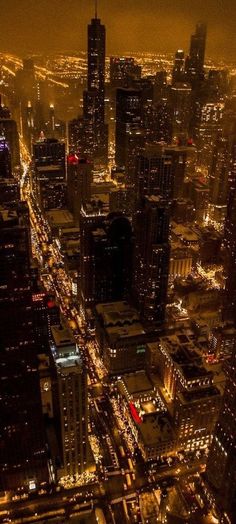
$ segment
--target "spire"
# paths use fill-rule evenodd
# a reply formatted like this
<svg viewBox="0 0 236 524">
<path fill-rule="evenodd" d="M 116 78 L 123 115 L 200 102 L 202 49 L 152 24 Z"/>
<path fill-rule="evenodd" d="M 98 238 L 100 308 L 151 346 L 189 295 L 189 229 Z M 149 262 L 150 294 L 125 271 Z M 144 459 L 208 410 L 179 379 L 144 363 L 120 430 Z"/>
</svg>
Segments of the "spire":
<svg viewBox="0 0 236 524">
<path fill-rule="evenodd" d="M 97 19 L 97 6 L 98 8 L 97 4 L 97 0 L 95 0 L 95 19 Z"/>
</svg>

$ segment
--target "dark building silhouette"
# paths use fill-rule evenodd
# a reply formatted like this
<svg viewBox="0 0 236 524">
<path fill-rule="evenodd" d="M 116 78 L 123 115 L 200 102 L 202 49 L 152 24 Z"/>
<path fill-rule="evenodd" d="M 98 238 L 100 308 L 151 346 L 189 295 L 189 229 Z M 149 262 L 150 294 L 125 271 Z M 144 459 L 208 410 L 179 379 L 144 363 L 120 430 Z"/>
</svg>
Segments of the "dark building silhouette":
<svg viewBox="0 0 236 524">
<path fill-rule="evenodd" d="M 85 132 L 88 136 L 90 144 L 89 148 L 91 157 L 99 160 L 105 162 L 107 158 L 108 144 L 108 130 L 105 121 L 105 55 L 106 33 L 105 27 L 97 16 L 97 12 L 88 27 L 88 49 L 87 47 L 88 57 L 87 89 L 84 93 L 84 112 L 83 110 Z"/>
<path fill-rule="evenodd" d="M 11 157 L 8 145 L 5 139 L 1 139 L 0 137 L 0 179 L 5 178 L 10 178 L 12 174 L 11 165 Z"/>
<path fill-rule="evenodd" d="M 165 321 L 165 312 L 167 297 L 167 292 L 169 269 L 170 246 L 169 245 L 169 227 L 170 213 L 168 201 L 159 196 L 150 195 L 144 197 L 136 214 L 134 227 L 135 235 L 133 293 L 134 299 L 143 319 L 149 324 L 154 326 Z"/>
<path fill-rule="evenodd" d="M 38 369 L 37 364 L 37 356 L 42 347 L 43 334 L 41 322 L 41 313 L 39 308 L 36 315 L 37 304 L 41 294 L 37 287 L 30 265 L 30 242 L 28 209 L 26 205 L 22 203 L 10 209 L 2 207 L 0 211 L 0 310 L 1 314 L 0 333 L 1 377 L 0 391 L 1 401 L 0 433 L 1 437 L 0 456 L 0 480 L 1 490 L 13 490 L 22 486 L 25 489 L 34 489 L 39 487 L 41 483 L 48 482 L 49 478 L 41 404 Z M 45 332 L 46 339 L 45 346 L 48 340 Z"/>
<path fill-rule="evenodd" d="M 197 22 L 195 33 L 191 37 L 190 44 L 190 48 L 189 55 L 186 60 L 186 69 L 187 75 L 193 82 L 204 74 L 204 69 L 205 51 L 206 45 L 206 41 L 207 29 L 206 24 L 202 22 Z"/>
<path fill-rule="evenodd" d="M 219 417 L 215 429 L 208 459 L 206 472 L 206 476 L 211 492 L 211 507 L 215 508 L 217 514 L 220 518 L 223 524 L 231 522 L 233 524 L 236 512 L 236 354 L 234 346 L 231 360 L 227 368 L 227 378 L 223 401 Z"/>
<path fill-rule="evenodd" d="M 80 220 L 81 234 L 81 295 L 82 303 L 85 309 L 99 303 L 120 300 L 128 297 L 130 293 L 132 264 L 132 229 L 129 219 L 124 216 L 120 213 L 113 213 L 107 216 L 100 211 L 99 207 L 99 203 L 91 202 L 86 204 L 82 207 Z"/>
<path fill-rule="evenodd" d="M 91 199 L 92 170 L 92 165 L 87 159 L 82 157 L 78 157 L 73 154 L 69 154 L 67 161 L 67 180 L 68 202 L 68 206 L 75 220 L 76 224 L 80 223 L 79 222 L 81 207 L 82 204 Z"/>
<path fill-rule="evenodd" d="M 118 88 L 116 96 L 116 151 L 115 158 L 117 166 L 124 166 L 126 162 L 127 148 L 127 135 L 133 131 L 140 130 L 141 124 L 142 102 L 142 97 L 141 90 L 130 88 Z"/>
<path fill-rule="evenodd" d="M 185 58 L 184 51 L 182 50 L 177 50 L 175 54 L 174 64 L 172 74 L 172 84 L 176 83 L 177 82 L 182 82 L 184 81 L 185 73 Z"/>
<path fill-rule="evenodd" d="M 236 233 L 235 235 L 236 227 L 236 142 L 234 137 L 231 152 L 231 156 L 228 187 L 228 198 L 224 234 L 225 258 L 225 271 L 226 275 L 225 294 L 225 306 L 224 315 L 226 320 L 232 320 L 235 324 L 236 320 Z"/>
<path fill-rule="evenodd" d="M 120 87 L 127 87 L 129 83 L 132 79 L 141 78 L 141 67 L 136 63 L 134 58 L 130 57 L 110 57 L 110 81 L 111 87 L 115 88 Z"/>
<path fill-rule="evenodd" d="M 65 207 L 67 198 L 66 182 L 65 175 L 65 143 L 57 140 L 58 139 L 43 139 L 33 143 L 33 154 L 34 172 L 33 185 L 35 188 L 38 200 L 42 210 L 46 210 L 54 208 L 60 208 Z"/>
<path fill-rule="evenodd" d="M 0 138 L 4 137 L 8 145 L 11 157 L 12 167 L 13 169 L 20 165 L 19 138 L 16 121 L 11 118 L 11 114 L 8 108 L 1 105 L 1 96 L 0 99 Z"/>
</svg>

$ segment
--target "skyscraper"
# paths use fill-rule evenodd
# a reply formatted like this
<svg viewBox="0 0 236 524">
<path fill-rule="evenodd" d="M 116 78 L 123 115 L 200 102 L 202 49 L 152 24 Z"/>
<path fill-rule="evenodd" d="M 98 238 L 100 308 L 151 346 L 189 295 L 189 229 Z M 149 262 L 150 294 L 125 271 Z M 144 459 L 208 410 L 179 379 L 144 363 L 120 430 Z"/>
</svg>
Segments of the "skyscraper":
<svg viewBox="0 0 236 524">
<path fill-rule="evenodd" d="M 225 259 L 225 271 L 226 275 L 225 296 L 225 302 L 224 315 L 226 320 L 231 320 L 236 324 L 236 232 L 236 159 L 236 140 L 234 139 L 231 151 L 231 156 L 229 176 L 228 199 L 224 233 Z"/>
<path fill-rule="evenodd" d="M 177 82 L 182 82 L 184 81 L 185 71 L 185 60 L 184 51 L 182 50 L 177 50 L 175 54 L 174 67 L 173 66 L 172 78 L 172 82 L 173 84 Z"/>
<path fill-rule="evenodd" d="M 234 347 L 231 361 L 227 370 L 227 379 L 223 401 L 218 421 L 216 425 L 207 465 L 206 475 L 213 497 L 211 500 L 212 506 L 216 508 L 216 512 L 221 519 L 222 524 L 234 523 L 236 512 L 236 353 Z"/>
<path fill-rule="evenodd" d="M 115 157 L 117 166 L 124 166 L 126 162 L 127 150 L 127 134 L 135 130 L 139 131 L 141 124 L 141 115 L 142 101 L 141 90 L 129 88 L 118 88 L 116 98 L 116 153 Z"/>
<path fill-rule="evenodd" d="M 186 60 L 186 69 L 189 80 L 193 80 L 197 79 L 203 75 L 204 71 L 204 65 L 205 53 L 206 41 L 207 29 L 206 24 L 202 22 L 198 22 L 196 26 L 195 34 L 191 35 L 189 56 Z"/>
<path fill-rule="evenodd" d="M 88 458 L 88 409 L 87 386 L 87 376 L 83 364 L 82 359 L 76 344 L 69 332 L 65 327 L 56 325 L 51 327 L 52 335 L 52 339 L 51 346 L 57 374 L 59 409 L 63 463 L 63 469 L 60 474 L 62 476 L 77 476 L 86 470 Z"/>
<path fill-rule="evenodd" d="M 82 206 L 80 221 L 81 227 L 81 298 L 84 309 L 98 303 L 125 299 L 130 295 L 131 281 L 132 239 L 132 231 L 129 219 L 124 216 L 120 213 L 114 213 L 108 215 L 102 213 L 98 206 L 94 206 L 91 202 Z"/>
<path fill-rule="evenodd" d="M 33 143 L 33 155 L 35 171 L 33 181 L 38 197 L 39 203 L 43 210 L 47 210 L 53 208 L 58 208 L 65 207 L 66 201 L 66 191 L 65 168 L 65 143 L 56 139 L 44 139 Z"/>
<path fill-rule="evenodd" d="M 144 198 L 139 210 L 137 211 L 135 219 L 135 243 L 134 266 L 133 293 L 136 304 L 144 320 L 150 325 L 161 324 L 165 319 L 165 308 L 166 308 L 170 250 L 169 241 L 169 227 L 170 213 L 168 201 L 159 196 L 150 195 Z"/>
<path fill-rule="evenodd" d="M 0 99 L 0 136 L 2 135 L 5 139 L 8 145 L 11 157 L 12 165 L 13 169 L 20 165 L 19 138 L 16 121 L 11 118 L 11 114 L 7 107 L 1 106 L 1 97 Z"/>
<path fill-rule="evenodd" d="M 35 314 L 35 309 L 40 293 L 33 281 L 30 263 L 30 239 L 28 209 L 22 202 L 13 208 L 2 207 L 0 211 L 0 312 L 1 316 L 0 331 L 1 376 L 0 386 L 1 406 L 0 429 L 1 442 L 0 451 L 0 490 L 9 490 L 18 488 L 29 489 L 34 489 L 49 480 L 45 438 L 43 424 L 38 369 L 37 354 L 41 351 L 42 335 L 40 311 Z"/>
<path fill-rule="evenodd" d="M 92 171 L 92 164 L 88 162 L 86 158 L 80 157 L 75 156 L 77 155 L 69 154 L 67 161 L 67 179 L 68 201 L 68 206 L 77 224 L 79 223 L 79 221 L 81 206 L 84 202 L 89 201 L 91 197 Z"/>
<path fill-rule="evenodd" d="M 141 74 L 141 67 L 135 62 L 134 58 L 130 57 L 110 57 L 110 83 L 113 88 L 118 87 L 127 87 L 128 82 L 133 78 L 140 78 Z"/>
<path fill-rule="evenodd" d="M 10 178 L 12 173 L 11 172 L 11 158 L 9 148 L 7 143 L 5 139 L 1 139 L 0 137 L 0 178 Z"/>
<path fill-rule="evenodd" d="M 105 27 L 97 16 L 97 7 L 95 10 L 95 17 L 93 18 L 88 26 L 88 45 L 87 49 L 88 57 L 87 89 L 84 93 L 84 123 L 90 136 L 92 155 L 95 158 L 105 161 L 107 157 L 108 139 L 108 133 L 105 121 L 105 54 L 106 32 Z"/>
</svg>

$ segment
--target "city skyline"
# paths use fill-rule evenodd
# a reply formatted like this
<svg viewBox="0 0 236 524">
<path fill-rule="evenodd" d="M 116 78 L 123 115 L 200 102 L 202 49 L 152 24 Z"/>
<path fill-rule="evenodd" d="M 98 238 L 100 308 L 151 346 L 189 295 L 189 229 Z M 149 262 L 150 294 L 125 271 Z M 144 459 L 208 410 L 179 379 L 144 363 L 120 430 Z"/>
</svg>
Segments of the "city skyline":
<svg viewBox="0 0 236 524">
<path fill-rule="evenodd" d="M 107 30 L 107 54 L 111 54 L 131 52 L 172 53 L 179 47 L 188 53 L 189 47 L 189 34 L 197 21 L 202 20 L 207 23 L 209 35 L 206 56 L 210 58 L 234 59 L 236 46 L 236 39 L 234 35 L 234 22 L 236 15 L 236 7 L 233 0 L 204 2 L 197 0 L 191 1 L 191 11 L 187 0 L 183 0 L 179 6 L 172 0 L 158 2 L 150 0 L 147 4 L 146 0 L 110 2 L 108 7 L 105 0 L 99 0 L 98 5 L 98 15 L 106 26 Z M 49 5 L 46 0 L 36 4 L 30 0 L 23 0 L 19 3 L 14 0 L 10 0 L 1 12 L 2 26 L 0 41 L 2 51 L 16 52 L 23 56 L 32 53 L 52 53 L 70 51 L 76 52 L 85 50 L 86 34 L 86 26 L 95 11 L 94 0 L 86 1 L 69 0 L 66 4 L 60 0 L 52 0 Z M 119 35 L 122 26 L 122 39 Z"/>
<path fill-rule="evenodd" d="M 14 40 L 18 56 L 5 52 L 0 38 L 0 258 L 0 524 L 41 522 L 99 524 L 235 524 L 236 504 L 236 156 L 236 65 L 222 61 L 216 47 L 216 59 L 206 60 L 215 41 L 209 25 L 214 28 L 229 60 L 234 48 L 234 29 L 226 7 L 234 4 L 209 1 L 203 10 L 201 2 L 192 2 L 191 16 L 185 17 L 185 0 L 175 7 L 173 1 L 121 0 L 107 7 L 105 0 L 61 1 L 21 2 L 19 20 L 15 2 L 9 0 L 9 10 L 17 25 Z M 87 54 L 53 54 L 54 45 L 70 46 L 76 39 L 76 46 L 87 43 Z M 141 50 L 109 57 L 109 47 L 130 41 Z M 21 50 L 31 45 L 38 51 L 19 58 Z M 6 46 L 14 26 L 1 20 L 9 32 L 3 38 Z M 153 47 L 163 46 L 162 54 L 151 54 Z M 182 51 L 181 47 L 188 27 L 188 40 Z M 232 43 L 226 45 L 226 28 Z M 221 31 L 216 27 L 221 14 Z M 170 57 L 168 45 L 175 45 Z M 140 52 L 147 45 L 148 54 Z M 63 10 L 63 31 L 60 17 Z"/>
</svg>

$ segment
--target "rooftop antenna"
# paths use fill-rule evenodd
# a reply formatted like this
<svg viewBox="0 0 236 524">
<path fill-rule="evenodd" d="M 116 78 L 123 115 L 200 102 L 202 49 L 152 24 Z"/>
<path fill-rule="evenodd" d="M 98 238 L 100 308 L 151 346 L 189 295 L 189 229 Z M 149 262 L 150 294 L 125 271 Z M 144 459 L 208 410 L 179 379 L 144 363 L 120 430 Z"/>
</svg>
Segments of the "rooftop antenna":
<svg viewBox="0 0 236 524">
<path fill-rule="evenodd" d="M 97 19 L 97 8 L 98 10 L 97 0 L 95 0 L 95 19 Z"/>
</svg>

